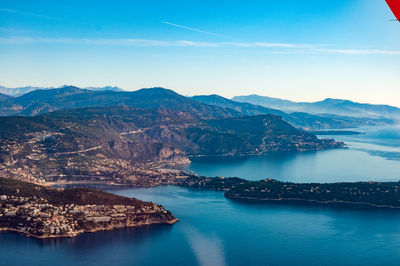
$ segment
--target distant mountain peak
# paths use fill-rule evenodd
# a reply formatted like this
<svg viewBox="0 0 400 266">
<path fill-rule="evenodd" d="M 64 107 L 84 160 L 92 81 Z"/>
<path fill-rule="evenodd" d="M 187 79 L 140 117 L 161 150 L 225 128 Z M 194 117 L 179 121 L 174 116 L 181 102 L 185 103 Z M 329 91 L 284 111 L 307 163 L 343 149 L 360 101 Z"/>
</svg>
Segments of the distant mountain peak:
<svg viewBox="0 0 400 266">
<path fill-rule="evenodd" d="M 39 87 L 27 86 L 23 87 L 13 88 L 9 88 L 4 86 L 0 86 L 0 93 L 2 93 L 10 96 L 17 97 L 32 91 L 40 89 L 45 89 L 47 88 Z"/>
<path fill-rule="evenodd" d="M 84 90 L 76 86 L 72 85 L 64 85 L 56 89 L 71 90 L 77 90 L 75 89 Z"/>
<path fill-rule="evenodd" d="M 331 98 L 327 98 L 322 101 L 320 102 L 333 103 L 354 103 L 353 101 L 342 99 Z"/>
<path fill-rule="evenodd" d="M 77 88 L 77 87 L 73 85 L 69 85 L 65 84 L 57 88 L 64 88 L 69 87 L 73 87 Z"/>
<path fill-rule="evenodd" d="M 120 88 L 115 86 L 93 87 L 80 88 L 76 86 L 72 85 L 63 85 L 59 87 L 41 87 L 29 86 L 13 88 L 3 87 L 5 86 L 0 86 L 0 93 L 11 96 L 16 97 L 21 96 L 30 92 L 38 90 L 50 90 L 68 88 L 75 88 L 83 90 L 98 91 L 116 91 L 114 92 L 124 91 Z"/>
<path fill-rule="evenodd" d="M 143 93 L 150 96 L 164 96 L 162 95 L 168 96 L 183 97 L 185 97 L 181 95 L 172 90 L 161 87 L 151 87 L 149 88 L 143 88 L 139 90 L 135 91 L 138 93 Z"/>
<path fill-rule="evenodd" d="M 228 102 L 229 101 L 233 101 L 229 99 L 228 99 L 216 94 L 212 94 L 210 95 L 197 95 L 192 97 L 192 99 L 199 101 L 203 100 L 203 101 L 207 99 L 208 100 L 213 100 L 224 101 Z"/>
<path fill-rule="evenodd" d="M 128 106 L 139 108 L 146 108 L 178 110 L 202 118 L 219 118 L 236 116 L 240 116 L 239 112 L 232 110 L 228 110 L 215 106 L 200 103 L 177 93 L 169 89 L 159 87 L 147 88 L 134 91 L 114 91 L 106 90 L 94 91 L 84 88 L 84 89 L 71 85 L 65 85 L 60 87 L 51 89 L 39 89 L 14 98 L 3 97 L 6 99 L 1 101 L 0 108 L 0 116 L 9 115 L 36 115 L 51 111 L 67 109 L 91 107 Z"/>
<path fill-rule="evenodd" d="M 314 102 L 294 102 L 277 98 L 250 95 L 248 96 L 237 96 L 231 99 L 237 101 L 260 105 L 269 108 L 273 108 L 285 111 L 286 112 L 305 112 L 316 115 L 325 114 L 332 114 L 336 115 L 366 118 L 389 118 L 398 120 L 400 116 L 400 108 L 387 105 L 381 105 L 355 102 L 350 100 L 343 99 L 327 98 L 323 100 Z"/>
<path fill-rule="evenodd" d="M 176 94 L 177 94 L 177 93 L 170 89 L 169 89 L 162 87 L 149 87 L 147 88 L 143 88 L 138 91 L 142 90 L 161 92 L 170 92 Z"/>
<path fill-rule="evenodd" d="M 125 91 L 119 87 L 115 86 L 105 86 L 103 87 L 85 87 L 84 89 L 95 91 L 112 91 L 116 92 Z"/>
<path fill-rule="evenodd" d="M 83 93 L 88 91 L 86 89 L 82 89 L 71 85 L 67 86 L 64 86 L 57 89 L 55 90 L 58 92 L 63 95 L 70 94 L 78 94 Z"/>
</svg>

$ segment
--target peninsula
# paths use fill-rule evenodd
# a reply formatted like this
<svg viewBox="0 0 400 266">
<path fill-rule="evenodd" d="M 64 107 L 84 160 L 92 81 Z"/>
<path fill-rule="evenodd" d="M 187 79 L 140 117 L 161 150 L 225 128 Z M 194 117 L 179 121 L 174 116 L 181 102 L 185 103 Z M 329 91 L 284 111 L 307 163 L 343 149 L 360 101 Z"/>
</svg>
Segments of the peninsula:
<svg viewBox="0 0 400 266">
<path fill-rule="evenodd" d="M 213 178 L 207 177 L 196 177 L 194 176 L 180 181 L 180 185 L 187 187 L 221 191 L 225 191 L 225 197 L 233 199 L 269 202 L 287 202 L 291 203 L 298 202 L 336 206 L 381 208 L 400 209 L 400 182 L 350 182 L 328 183 L 299 183 L 283 182 L 272 179 L 266 179 L 258 181 L 250 181 L 238 178 L 227 178 L 217 177 Z"/>
<path fill-rule="evenodd" d="M 83 233 L 110 230 L 117 228 L 136 227 L 157 224 L 172 224 L 178 221 L 172 214 L 161 206 L 151 202 L 145 202 L 132 198 L 128 198 L 101 191 L 88 189 L 55 189 L 13 179 L 0 178 L 0 231 L 17 231 L 33 237 L 40 238 L 73 237 Z"/>
</svg>

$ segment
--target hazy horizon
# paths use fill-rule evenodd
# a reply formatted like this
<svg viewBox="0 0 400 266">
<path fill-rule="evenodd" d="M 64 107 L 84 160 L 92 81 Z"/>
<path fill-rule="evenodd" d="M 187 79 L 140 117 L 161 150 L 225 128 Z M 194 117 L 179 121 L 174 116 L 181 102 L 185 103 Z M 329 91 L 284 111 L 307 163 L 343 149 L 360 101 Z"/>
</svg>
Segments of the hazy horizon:
<svg viewBox="0 0 400 266">
<path fill-rule="evenodd" d="M 347 100 L 362 104 L 385 105 L 393 106 L 394 107 L 400 108 L 400 104 L 399 106 L 385 103 L 365 102 L 359 101 L 356 99 L 339 98 L 327 97 L 322 98 L 310 101 L 292 100 L 294 99 L 279 97 L 273 97 L 269 95 L 264 95 L 252 93 L 231 96 L 231 97 L 213 93 L 207 94 L 192 94 L 190 95 L 186 94 L 182 94 L 178 92 L 172 88 L 168 88 L 160 86 L 146 87 L 135 89 L 129 90 L 122 88 L 118 86 L 112 85 L 92 86 L 82 87 L 71 84 L 65 84 L 58 86 L 51 86 L 47 87 L 41 86 L 34 86 L 28 85 L 16 87 L 8 87 L 0 84 L 0 87 L 4 87 L 10 89 L 16 89 L 30 87 L 34 87 L 40 89 L 54 89 L 61 88 L 65 86 L 72 86 L 77 87 L 83 89 L 93 88 L 114 87 L 121 89 L 123 91 L 135 91 L 143 89 L 156 88 L 162 88 L 172 90 L 186 97 L 201 96 L 217 95 L 228 99 L 232 99 L 238 96 L 252 96 L 252 95 L 264 97 L 274 98 L 283 100 L 287 100 L 293 102 L 300 103 L 304 102 L 305 103 L 310 103 L 322 101 L 328 99 Z M 17 95 L 13 97 L 18 97 Z"/>
</svg>

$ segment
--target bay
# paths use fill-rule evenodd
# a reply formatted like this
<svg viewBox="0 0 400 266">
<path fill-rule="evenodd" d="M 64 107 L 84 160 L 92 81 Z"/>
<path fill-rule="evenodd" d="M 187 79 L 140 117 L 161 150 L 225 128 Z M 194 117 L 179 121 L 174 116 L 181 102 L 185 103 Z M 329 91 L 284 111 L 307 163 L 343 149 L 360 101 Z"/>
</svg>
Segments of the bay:
<svg viewBox="0 0 400 266">
<path fill-rule="evenodd" d="M 84 234 L 72 239 L 59 239 L 43 240 L 28 238 L 21 234 L 9 232 L 0 232 L 0 265 L 311 265 L 398 265 L 400 261 L 400 212 L 389 210 L 363 210 L 297 205 L 257 204 L 230 200 L 224 197 L 222 192 L 196 190 L 171 186 L 144 189 L 107 189 L 112 193 L 137 198 L 162 204 L 174 214 L 181 221 L 171 226 L 153 226 Z M 400 161 L 397 156 L 400 151 L 399 127 L 390 128 L 370 128 L 362 129 L 366 134 L 334 137 L 347 142 L 350 149 L 323 151 L 311 153 L 277 154 L 261 157 L 239 158 L 203 158 L 194 161 L 188 168 L 199 174 L 214 176 L 237 176 L 249 179 L 259 179 L 267 177 L 296 182 L 323 182 L 373 180 L 391 181 L 400 179 Z"/>
<path fill-rule="evenodd" d="M 365 133 L 360 135 L 339 136 L 318 136 L 322 138 L 332 138 L 343 141 L 348 145 L 348 149 L 336 149 L 313 152 L 281 153 L 275 153 L 263 156 L 241 157 L 208 157 L 192 158 L 192 163 L 185 169 L 201 175 L 208 176 L 240 177 L 252 180 L 258 180 L 266 178 L 272 178 L 283 181 L 296 182 L 328 182 L 383 181 L 400 181 L 400 127 L 367 127 L 354 130 Z"/>
</svg>

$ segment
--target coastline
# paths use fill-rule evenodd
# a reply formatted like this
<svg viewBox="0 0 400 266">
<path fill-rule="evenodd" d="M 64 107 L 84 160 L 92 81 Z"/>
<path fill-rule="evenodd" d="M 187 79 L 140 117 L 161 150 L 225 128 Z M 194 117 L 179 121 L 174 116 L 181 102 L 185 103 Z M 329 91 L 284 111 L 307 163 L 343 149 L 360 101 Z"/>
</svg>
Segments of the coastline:
<svg viewBox="0 0 400 266">
<path fill-rule="evenodd" d="M 324 201 L 298 198 L 263 198 L 253 197 L 237 196 L 227 193 L 228 187 L 216 189 L 210 188 L 187 186 L 184 182 L 182 183 L 185 179 L 176 178 L 173 182 L 162 184 L 156 186 L 168 186 L 168 185 L 180 187 L 185 187 L 197 189 L 214 190 L 220 191 L 225 190 L 224 196 L 230 199 L 252 201 L 266 202 L 283 203 L 302 203 L 316 205 L 320 205 L 342 207 L 357 207 L 370 208 L 385 209 L 400 210 L 400 206 L 387 205 L 383 204 L 377 204 L 365 202 L 355 202 L 339 200 L 328 200 Z M 51 187 L 58 186 L 62 187 L 66 185 L 106 185 L 111 187 L 120 188 L 122 187 L 127 188 L 150 188 L 155 186 L 138 185 L 128 184 L 123 184 L 107 181 L 61 181 L 57 182 L 47 182 L 46 185 Z M 196 179 L 201 177 L 192 174 L 182 170 L 183 173 Z M 166 223 L 172 224 L 180 220 L 174 219 L 177 221 L 168 222 Z M 254 181 L 242 180 L 248 182 L 258 182 Z M 320 185 L 325 183 L 317 183 Z M 113 230 L 112 229 L 104 229 L 107 230 Z M 218 180 L 214 178 L 211 179 Z M 132 225 L 131 227 L 137 225 Z"/>
<path fill-rule="evenodd" d="M 46 182 L 40 185 L 42 185 L 51 187 L 55 186 L 74 185 L 100 185 L 119 186 L 127 186 L 127 184 L 124 184 L 116 183 L 112 181 L 87 181 L 81 180 L 83 181 L 56 181 Z"/>
<path fill-rule="evenodd" d="M 147 202 L 132 198 L 125 197 L 102 191 L 84 188 L 65 189 L 61 188 L 52 188 L 14 179 L 0 178 L 0 219 L 0 231 L 12 231 L 22 233 L 29 237 L 42 238 L 74 237 L 83 233 L 110 230 L 121 228 L 146 226 L 156 224 L 167 224 L 171 225 L 180 221 L 162 206 L 151 202 Z"/>
<path fill-rule="evenodd" d="M 244 153 L 226 154 L 222 154 L 210 155 L 204 154 L 192 155 L 188 155 L 189 159 L 192 158 L 198 158 L 207 157 L 214 158 L 212 157 L 218 158 L 222 158 L 227 157 L 225 158 L 234 157 L 246 157 L 259 156 L 263 156 L 280 153 L 293 153 L 314 152 L 328 150 L 343 149 L 347 149 L 349 148 L 343 141 L 343 146 L 325 148 L 323 149 L 314 149 L 294 150 L 290 150 L 274 151 L 270 151 L 262 153 Z"/>
<path fill-rule="evenodd" d="M 400 206 L 396 206 L 381 204 L 376 204 L 365 202 L 355 202 L 339 200 L 334 201 L 330 200 L 324 201 L 307 199 L 297 198 L 281 198 L 277 199 L 273 198 L 263 198 L 253 197 L 237 196 L 226 193 L 228 188 L 218 188 L 220 189 L 212 188 L 198 187 L 188 186 L 180 182 L 184 180 L 177 180 L 169 184 L 162 184 L 157 186 L 168 186 L 168 185 L 180 187 L 185 187 L 195 189 L 223 191 L 225 190 L 224 196 L 230 199 L 252 201 L 266 202 L 283 203 L 302 203 L 316 205 L 320 205 L 342 207 L 359 207 L 375 209 L 385 209 L 400 210 Z M 136 186 L 128 184 L 123 184 L 103 182 L 93 182 L 89 181 L 85 182 L 73 182 L 53 182 L 52 186 L 53 185 L 63 185 L 74 184 L 93 185 L 100 184 L 118 187 L 135 188 L 149 188 L 153 186 Z M 193 176 L 195 175 L 185 172 L 184 173 Z M 248 182 L 255 182 L 253 181 L 248 181 L 242 180 Z M 211 178 L 218 181 L 217 177 L 217 179 Z M 195 178 L 199 178 L 197 175 Z"/>
<path fill-rule="evenodd" d="M 93 233 L 103 231 L 111 231 L 115 229 L 119 229 L 137 227 L 141 227 L 155 225 L 159 225 L 166 224 L 171 225 L 175 223 L 179 222 L 179 219 L 175 218 L 168 221 L 162 222 L 151 222 L 153 223 L 148 222 L 133 224 L 127 224 L 120 226 L 109 226 L 86 231 L 84 230 L 80 230 L 73 234 L 53 235 L 35 235 L 37 234 L 28 233 L 23 230 L 7 227 L 0 227 L 0 232 L 15 232 L 23 234 L 27 237 L 31 237 L 39 239 L 65 238 L 72 238 L 85 233 Z"/>
<path fill-rule="evenodd" d="M 306 204 L 323 206 L 350 207 L 364 207 L 374 209 L 383 209 L 400 210 L 400 207 L 388 205 L 382 205 L 363 202 L 338 201 L 327 201 L 311 200 L 296 198 L 285 198 L 277 199 L 267 198 L 245 197 L 230 195 L 224 195 L 226 198 L 236 200 L 251 201 L 256 202 L 256 201 L 260 202 L 283 203 L 302 203 Z"/>
</svg>

